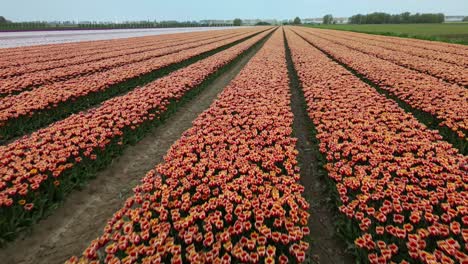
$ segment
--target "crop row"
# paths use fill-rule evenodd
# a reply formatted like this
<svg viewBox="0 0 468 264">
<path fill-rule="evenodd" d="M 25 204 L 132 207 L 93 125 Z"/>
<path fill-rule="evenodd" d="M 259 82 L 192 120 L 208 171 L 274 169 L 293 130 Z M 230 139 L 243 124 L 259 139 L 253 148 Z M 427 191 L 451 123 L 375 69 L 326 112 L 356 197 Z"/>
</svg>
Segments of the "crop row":
<svg viewBox="0 0 468 264">
<path fill-rule="evenodd" d="M 95 55 L 105 50 L 110 50 L 124 48 L 129 45 L 131 46 L 136 42 L 147 43 L 156 42 L 165 39 L 178 38 L 185 35 L 194 36 L 205 35 L 208 32 L 194 32 L 187 34 L 166 34 L 154 36 L 150 36 L 129 38 L 106 40 L 94 41 L 87 41 L 70 43 L 52 44 L 53 49 L 51 49 L 51 44 L 25 47 L 9 48 L 0 50 L 0 55 L 4 57 L 0 63 L 0 68 L 22 66 L 16 62 L 20 61 L 24 63 L 41 63 L 49 61 L 66 60 L 75 58 L 75 57 L 84 55 L 89 56 Z M 215 35 L 217 34 L 213 31 Z"/>
<path fill-rule="evenodd" d="M 363 33 L 359 33 L 353 32 L 353 34 L 360 37 L 364 39 L 375 40 L 381 41 L 392 44 L 396 46 L 407 47 L 413 47 L 423 49 L 431 52 L 435 51 L 436 52 L 446 53 L 458 55 L 468 57 L 468 48 L 463 45 L 432 41 L 409 38 L 394 37 L 374 35 Z M 343 32 L 343 34 L 348 34 L 348 32 Z"/>
<path fill-rule="evenodd" d="M 356 238 L 354 242 L 365 262 L 378 263 L 387 263 L 391 261 L 403 263 L 461 263 L 468 258 L 468 229 L 464 228 L 468 225 L 468 192 L 466 188 L 468 181 L 468 158 L 460 154 L 435 131 L 429 130 L 410 114 L 406 113 L 393 101 L 380 94 L 372 88 L 288 29 L 287 38 L 294 65 L 302 87 L 307 104 L 307 110 L 316 130 L 316 137 L 319 142 L 319 150 L 323 155 L 326 169 L 330 178 L 335 184 L 336 193 L 340 203 L 339 210 L 352 224 L 346 235 Z"/>
<path fill-rule="evenodd" d="M 57 55 L 64 52 L 72 50 L 75 48 L 81 47 L 86 49 L 91 47 L 98 48 L 102 47 L 105 45 L 109 45 L 114 39 L 110 40 L 88 41 L 79 42 L 63 43 L 55 44 L 48 44 L 28 46 L 23 46 L 7 48 L 2 48 L 0 51 L 0 55 L 5 57 L 2 62 L 14 62 L 15 59 L 21 59 L 38 57 L 38 59 L 43 59 L 45 62 L 45 58 L 42 54 L 46 55 L 53 56 Z M 57 48 L 53 50 L 50 49 L 51 45 Z M 0 64 L 0 69 L 7 65 Z M 130 39 L 120 39 L 124 41 L 128 41 Z"/>
<path fill-rule="evenodd" d="M 125 145 L 139 139 L 149 129 L 172 112 L 179 103 L 191 97 L 218 72 L 226 67 L 244 52 L 252 47 L 268 34 L 272 30 L 259 34 L 235 46 L 172 73 L 145 86 L 134 90 L 125 95 L 113 98 L 103 103 L 100 107 L 73 115 L 46 128 L 39 130 L 8 145 L 0 147 L 0 176 L 0 234 L 4 240 L 12 239 L 18 227 L 27 225 L 41 217 L 44 211 L 61 198 L 71 189 L 82 184 L 95 171 L 110 162 L 113 156 L 117 155 Z"/>
<path fill-rule="evenodd" d="M 47 84 L 59 85 L 60 81 L 65 81 L 77 77 L 89 75 L 95 73 L 104 72 L 122 66 L 132 65 L 131 64 L 145 61 L 184 50 L 204 45 L 233 37 L 222 35 L 214 38 L 207 38 L 205 37 L 195 41 L 177 40 L 168 45 L 164 45 L 159 49 L 134 54 L 124 55 L 88 63 L 66 66 L 61 68 L 35 72 L 24 75 L 16 76 L 3 80 L 0 89 L 0 96 L 3 96 Z M 244 35 L 254 30 L 250 29 L 242 32 L 238 32 L 234 36 Z"/>
<path fill-rule="evenodd" d="M 299 183 L 295 139 L 291 137 L 293 116 L 290 106 L 290 94 L 282 33 L 279 29 L 220 95 L 212 105 L 193 122 L 193 126 L 171 148 L 165 158 L 165 162 L 146 174 L 141 184 L 134 189 L 134 194 L 106 225 L 103 235 L 93 241 L 83 254 L 80 261 L 77 257 L 71 258 L 67 263 L 98 263 L 98 258 L 106 263 L 219 263 L 272 263 L 303 262 L 308 244 L 302 240 L 309 232 L 307 227 L 308 213 L 308 204 L 301 195 L 303 188 Z"/>
<path fill-rule="evenodd" d="M 205 33 L 204 35 L 199 34 L 195 35 L 190 33 L 178 36 L 161 35 L 165 37 L 163 37 L 152 39 L 135 39 L 131 42 L 125 43 L 123 47 L 120 43 L 116 43 L 112 46 L 106 47 L 100 49 L 98 48 L 91 52 L 95 54 L 90 54 L 85 52 L 79 48 L 70 51 L 66 53 L 69 58 L 63 59 L 64 58 L 59 59 L 63 53 L 59 54 L 52 54 L 47 61 L 35 62 L 30 62 L 29 59 L 17 59 L 14 61 L 18 64 L 11 67 L 7 67 L 0 69 L 0 78 L 5 78 L 22 75 L 29 73 L 53 69 L 61 67 L 68 67 L 79 64 L 94 62 L 126 55 L 136 54 L 182 44 L 206 38 L 213 38 L 222 35 L 230 35 L 220 31 L 217 35 L 213 33 L 209 34 Z M 237 32 L 230 32 L 230 34 L 234 34 Z"/>
<path fill-rule="evenodd" d="M 179 64 L 183 66 L 199 58 L 225 47 L 234 44 L 259 32 L 255 31 L 237 35 L 192 48 L 188 48 L 178 52 L 132 64 L 127 64 L 111 70 L 66 81 L 42 86 L 31 91 L 27 91 L 16 95 L 0 98 L 0 142 L 36 129 L 74 112 L 85 109 L 94 105 L 121 92 L 131 90 L 134 86 L 132 80 L 137 83 L 147 80 L 141 76 L 157 77 L 173 69 L 179 68 Z M 133 85 L 125 85 L 129 82 Z"/>
<path fill-rule="evenodd" d="M 339 35 L 341 38 L 350 39 L 354 41 L 358 41 L 367 44 L 369 44 L 400 52 L 405 52 L 412 55 L 433 60 L 443 61 L 449 63 L 461 66 L 468 66 L 468 56 L 466 56 L 450 53 L 432 50 L 428 50 L 421 47 L 404 45 L 395 45 L 394 43 L 386 41 L 386 39 L 376 39 L 371 35 L 365 36 L 351 32 L 339 32 L 342 33 Z M 323 33 L 332 33 L 336 36 L 335 31 L 324 30 Z"/>
<path fill-rule="evenodd" d="M 441 82 L 437 78 L 402 67 L 388 61 L 384 60 L 338 45 L 326 40 L 317 38 L 301 31 L 300 35 L 308 41 L 327 53 L 362 76 L 374 83 L 382 89 L 391 93 L 413 108 L 424 112 L 431 116 L 434 116 L 441 121 L 439 125 L 447 127 L 455 132 L 461 142 L 459 147 L 464 153 L 466 150 L 466 140 L 468 128 L 468 90 L 462 87 Z"/>
<path fill-rule="evenodd" d="M 461 62 L 467 64 L 467 65 L 458 65 L 436 60 L 430 59 L 409 54 L 410 48 L 407 48 L 403 51 L 397 51 L 385 48 L 378 45 L 371 45 L 368 41 L 360 39 L 356 37 L 343 39 L 339 33 L 322 32 L 321 30 L 308 31 L 315 36 L 349 48 L 381 59 L 389 61 L 401 66 L 434 76 L 448 82 L 462 86 L 468 87 L 468 71 L 466 67 L 468 64 L 468 57 L 465 57 Z"/>
</svg>

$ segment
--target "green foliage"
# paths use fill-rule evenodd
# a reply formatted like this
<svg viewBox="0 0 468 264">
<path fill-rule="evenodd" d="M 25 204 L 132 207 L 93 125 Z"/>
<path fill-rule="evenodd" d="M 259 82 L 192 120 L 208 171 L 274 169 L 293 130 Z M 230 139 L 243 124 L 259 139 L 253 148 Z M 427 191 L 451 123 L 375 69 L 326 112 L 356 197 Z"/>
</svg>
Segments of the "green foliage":
<svg viewBox="0 0 468 264">
<path fill-rule="evenodd" d="M 233 25 L 236 26 L 241 26 L 242 24 L 242 20 L 238 18 L 236 18 L 235 20 L 234 18 Z"/>
<path fill-rule="evenodd" d="M 465 23 L 437 23 L 435 24 L 349 24 L 327 25 L 316 25 L 312 27 L 315 27 L 358 32 L 383 35 L 410 38 L 415 38 L 427 40 L 440 41 L 468 45 L 468 28 Z"/>
<path fill-rule="evenodd" d="M 324 16 L 323 19 L 323 24 L 333 24 L 334 20 L 333 16 L 330 14 L 328 14 Z"/>
<path fill-rule="evenodd" d="M 465 16 L 462 21 L 464 22 L 468 22 L 468 16 Z"/>
<path fill-rule="evenodd" d="M 0 24 L 6 24 L 11 22 L 5 18 L 6 17 L 0 16 Z"/>
<path fill-rule="evenodd" d="M 271 25 L 271 24 L 267 22 L 262 21 L 255 24 L 257 26 L 264 26 Z"/>
<path fill-rule="evenodd" d="M 294 22 L 293 20 L 293 24 L 297 25 L 302 24 L 301 19 L 299 17 L 295 17 Z"/>
<path fill-rule="evenodd" d="M 350 17 L 349 22 L 351 24 L 389 24 L 412 23 L 443 23 L 445 19 L 444 14 L 440 13 L 431 13 L 421 14 L 419 13 L 413 14 L 406 12 L 399 14 L 390 14 L 379 12 L 375 12 L 370 14 L 365 15 L 359 14 Z"/>
</svg>

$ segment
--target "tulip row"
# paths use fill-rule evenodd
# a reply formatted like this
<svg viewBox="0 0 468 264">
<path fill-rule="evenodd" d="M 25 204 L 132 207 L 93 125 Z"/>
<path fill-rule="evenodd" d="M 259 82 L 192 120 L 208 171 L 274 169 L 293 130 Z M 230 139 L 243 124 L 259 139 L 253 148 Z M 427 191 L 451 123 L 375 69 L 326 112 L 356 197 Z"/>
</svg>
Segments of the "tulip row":
<svg viewBox="0 0 468 264">
<path fill-rule="evenodd" d="M 272 263 L 303 262 L 308 244 L 302 239 L 310 233 L 307 227 L 308 213 L 308 202 L 300 195 L 304 188 L 299 183 L 295 139 L 291 137 L 293 116 L 290 106 L 290 95 L 282 31 L 278 30 L 220 95 L 215 103 L 195 120 L 192 127 L 171 148 L 165 158 L 165 162 L 146 174 L 141 184 L 134 189 L 134 195 L 128 199 L 122 209 L 116 212 L 104 229 L 104 234 L 92 242 L 80 258 L 72 257 L 68 263 L 174 263 Z"/>
<path fill-rule="evenodd" d="M 398 43 L 398 44 L 387 41 L 387 38 L 380 39 L 376 38 L 372 35 L 364 34 L 358 34 L 354 32 L 345 32 L 341 31 L 339 35 L 340 37 L 352 39 L 354 41 L 361 41 L 366 44 L 370 44 L 375 46 L 379 46 L 391 50 L 402 52 L 423 58 L 434 60 L 442 61 L 453 64 L 468 67 L 468 56 L 459 55 L 457 54 L 426 49 L 409 45 L 405 43 Z M 332 35 L 337 35 L 335 31 L 327 30 L 323 32 L 331 33 L 335 33 Z"/>
<path fill-rule="evenodd" d="M 382 95 L 297 35 L 288 29 L 287 34 L 288 45 L 291 51 L 293 63 L 301 84 L 307 104 L 307 110 L 316 130 L 316 135 L 328 175 L 333 182 L 339 201 L 339 210 L 354 226 L 347 233 L 355 232 L 355 244 L 363 261 L 373 263 L 456 263 L 464 263 L 467 259 L 468 243 L 468 203 L 466 187 L 468 183 L 468 158 L 460 154 L 435 131 L 430 130 L 420 123 L 410 114 L 406 113 L 393 101 Z"/>
<path fill-rule="evenodd" d="M 106 71 L 65 81 L 42 86 L 31 91 L 27 91 L 16 95 L 0 98 L 0 142 L 28 132 L 67 116 L 71 113 L 86 109 L 113 96 L 132 89 L 137 85 L 146 83 L 169 72 L 187 65 L 237 43 L 258 33 L 258 28 L 254 31 L 233 36 L 193 48 L 135 63 L 125 65 Z"/>
<path fill-rule="evenodd" d="M 453 84 L 468 87 L 468 71 L 466 68 L 468 65 L 468 57 L 459 58 L 454 60 L 459 61 L 467 65 L 458 65 L 449 63 L 442 61 L 430 59 L 409 54 L 411 48 L 405 48 L 404 51 L 397 51 L 394 49 L 385 48 L 378 44 L 372 44 L 367 40 L 363 40 L 356 37 L 350 37 L 344 38 L 339 34 L 337 33 L 319 30 L 310 30 L 309 33 L 313 33 L 315 37 L 321 38 L 363 53 L 374 56 L 381 59 L 389 61 L 398 65 L 431 75 Z"/>
<path fill-rule="evenodd" d="M 214 33 L 194 34 L 162 35 L 151 38 L 138 38 L 122 43 L 116 43 L 102 47 L 102 45 L 91 46 L 92 50 L 86 51 L 91 48 L 87 45 L 79 46 L 73 50 L 67 52 L 67 57 L 63 59 L 63 50 L 60 54 L 56 54 L 55 45 L 50 47 L 55 47 L 43 53 L 49 54 L 49 61 L 31 62 L 31 58 L 14 58 L 15 64 L 8 67 L 0 68 L 0 78 L 4 78 L 21 75 L 34 72 L 53 69 L 61 67 L 67 67 L 74 65 L 99 61 L 104 59 L 115 58 L 120 56 L 140 53 L 182 44 L 189 41 L 196 41 L 201 39 L 212 38 L 222 35 L 233 34 L 236 32 L 226 32 L 222 31 Z M 6 62 L 7 58 L 1 61 Z"/>
<path fill-rule="evenodd" d="M 143 87 L 138 88 L 125 95 L 113 98 L 103 103 L 100 107 L 73 115 L 46 128 L 39 130 L 8 145 L 0 147 L 0 176 L 0 235 L 5 240 L 12 239 L 19 227 L 28 225 L 40 218 L 43 213 L 73 188 L 83 184 L 97 170 L 109 163 L 122 149 L 125 145 L 136 141 L 153 126 L 173 112 L 178 105 L 195 94 L 218 73 L 227 67 L 242 54 L 253 47 L 272 30 L 268 30 L 243 42 L 155 81 Z"/>
<path fill-rule="evenodd" d="M 425 113 L 428 120 L 424 123 L 429 124 L 435 118 L 440 121 L 439 127 L 446 127 L 454 136 L 450 137 L 450 133 L 447 138 L 452 140 L 464 154 L 467 150 L 468 112 L 468 90 L 462 87 L 441 82 L 437 78 L 402 67 L 388 61 L 384 60 L 338 45 L 326 40 L 313 37 L 301 30 L 299 31 L 295 30 L 305 39 L 357 73 L 377 85 L 377 87 L 393 95 L 402 102 L 414 109 Z"/>
<path fill-rule="evenodd" d="M 435 52 L 448 53 L 465 57 L 468 57 L 468 47 L 463 45 L 455 44 L 433 41 L 422 40 L 410 38 L 393 37 L 376 35 L 370 34 L 353 32 L 355 35 L 365 39 L 382 41 L 396 46 L 402 47 L 417 48 L 426 50 L 430 52 Z M 347 34 L 349 32 L 343 32 L 343 34 Z"/>
<path fill-rule="evenodd" d="M 250 33 L 255 30 L 249 29 L 238 33 L 233 36 L 227 36 L 223 35 L 213 38 L 202 38 L 196 41 L 190 40 L 176 40 L 168 45 L 164 45 L 159 49 L 133 54 L 119 56 L 88 63 L 68 66 L 60 68 L 34 72 L 29 74 L 16 76 L 3 80 L 0 89 L 0 96 L 19 92 L 43 85 L 50 84 L 59 85 L 61 81 L 66 81 L 77 77 L 89 75 L 95 73 L 105 72 L 116 68 L 150 60 L 162 56 L 205 45 L 237 36 Z"/>
<path fill-rule="evenodd" d="M 2 56 L 2 60 L 0 63 L 0 69 L 11 67 L 21 66 L 22 63 L 31 64 L 52 61 L 72 59 L 79 56 L 93 56 L 103 51 L 101 50 L 112 50 L 125 49 L 125 47 L 134 45 L 135 42 L 150 43 L 164 39 L 178 38 L 182 36 L 197 36 L 206 34 L 209 32 L 192 32 L 194 33 L 173 34 L 128 38 L 107 40 L 75 42 L 71 43 L 52 44 L 33 46 L 0 49 L 0 56 Z M 229 30 L 230 32 L 234 32 L 234 30 Z"/>
<path fill-rule="evenodd" d="M 44 44 L 28 46 L 22 46 L 6 48 L 2 48 L 0 51 L 0 55 L 5 56 L 5 59 L 9 60 L 29 58 L 33 58 L 34 56 L 43 57 L 42 54 L 46 54 L 51 56 L 56 55 L 61 52 L 71 51 L 75 48 L 83 47 L 86 50 L 91 47 L 96 48 L 100 48 L 105 47 L 110 44 L 114 41 L 118 41 L 124 44 L 124 43 L 136 38 L 123 38 L 121 39 L 108 39 L 93 41 L 67 42 L 63 43 L 51 44 Z M 57 49 L 54 51 L 50 49 L 51 45 L 56 46 Z M 151 37 L 150 35 L 145 37 Z"/>
</svg>

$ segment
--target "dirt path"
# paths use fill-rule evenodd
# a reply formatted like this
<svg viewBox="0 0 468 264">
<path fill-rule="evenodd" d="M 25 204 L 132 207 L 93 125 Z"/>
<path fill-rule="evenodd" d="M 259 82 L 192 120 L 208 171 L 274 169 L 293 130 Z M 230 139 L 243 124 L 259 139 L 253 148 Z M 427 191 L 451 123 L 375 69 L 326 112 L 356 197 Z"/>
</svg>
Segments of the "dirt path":
<svg viewBox="0 0 468 264">
<path fill-rule="evenodd" d="M 133 146 L 129 146 L 119 158 L 115 159 L 111 165 L 105 170 L 100 172 L 82 191 L 73 192 L 59 208 L 50 216 L 36 225 L 30 234 L 24 234 L 5 248 L 0 250 L 0 263 L 11 264 L 17 263 L 46 264 L 62 263 L 72 255 L 80 254 L 89 243 L 102 232 L 107 220 L 120 208 L 127 197 L 131 194 L 131 190 L 147 172 L 157 164 L 163 161 L 163 157 L 171 145 L 180 138 L 183 132 L 192 126 L 192 121 L 203 111 L 209 107 L 216 97 L 223 89 L 239 72 L 261 46 L 261 44 L 247 54 L 225 73 L 218 77 L 197 96 L 183 106 L 164 123 L 153 130 L 142 140 Z"/>
<path fill-rule="evenodd" d="M 306 263 L 339 264 L 350 263 L 354 263 L 354 258 L 350 254 L 346 253 L 346 245 L 336 234 L 333 223 L 335 218 L 335 213 L 330 205 L 329 195 L 326 191 L 326 183 L 324 178 L 319 174 L 318 162 L 314 150 L 314 142 L 311 141 L 312 129 L 312 122 L 309 117 L 306 110 L 306 103 L 299 82 L 298 78 L 294 70 L 289 50 L 287 50 L 288 69 L 290 74 L 291 95 L 291 105 L 294 116 L 293 127 L 293 131 L 294 137 L 299 138 L 296 147 L 299 152 L 299 161 L 301 172 L 301 182 L 305 189 L 304 196 L 310 204 L 310 208 L 309 212 L 311 215 L 309 219 L 310 237 L 308 242 L 311 243 L 307 254 Z"/>
</svg>

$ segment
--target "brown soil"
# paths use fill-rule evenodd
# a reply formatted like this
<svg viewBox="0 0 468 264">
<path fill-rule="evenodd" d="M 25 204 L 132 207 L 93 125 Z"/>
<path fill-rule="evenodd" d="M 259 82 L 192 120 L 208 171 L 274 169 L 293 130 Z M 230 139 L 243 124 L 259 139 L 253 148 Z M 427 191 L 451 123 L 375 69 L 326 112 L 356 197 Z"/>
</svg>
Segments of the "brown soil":
<svg viewBox="0 0 468 264">
<path fill-rule="evenodd" d="M 0 250 L 0 262 L 10 264 L 16 263 L 47 264 L 62 263 L 73 255 L 79 255 L 91 241 L 101 233 L 107 221 L 115 211 L 121 207 L 126 198 L 131 195 L 132 189 L 146 173 L 157 164 L 163 161 L 163 157 L 173 142 L 180 138 L 183 132 L 192 126 L 192 121 L 214 101 L 216 97 L 231 80 L 235 77 L 248 61 L 259 49 L 261 45 L 252 50 L 226 72 L 218 77 L 197 96 L 185 104 L 164 123 L 153 130 L 134 146 L 130 146 L 103 171 L 82 190 L 71 193 L 62 205 L 53 212 L 49 217 L 35 225 L 32 232 L 28 234 L 23 234 L 16 240 Z"/>
<path fill-rule="evenodd" d="M 291 93 L 291 105 L 294 116 L 293 127 L 293 135 L 298 139 L 296 147 L 299 152 L 298 160 L 300 167 L 301 183 L 305 188 L 304 196 L 310 204 L 309 214 L 310 213 L 309 223 L 310 233 L 308 240 L 310 244 L 309 250 L 307 253 L 306 263 L 337 264 L 354 263 L 354 257 L 346 252 L 346 244 L 336 234 L 334 227 L 334 222 L 336 214 L 336 209 L 331 207 L 331 201 L 327 189 L 326 179 L 320 176 L 317 158 L 314 152 L 314 143 L 311 139 L 312 135 L 312 122 L 307 113 L 306 108 L 306 104 L 288 49 L 287 56 L 290 79 Z"/>
</svg>

